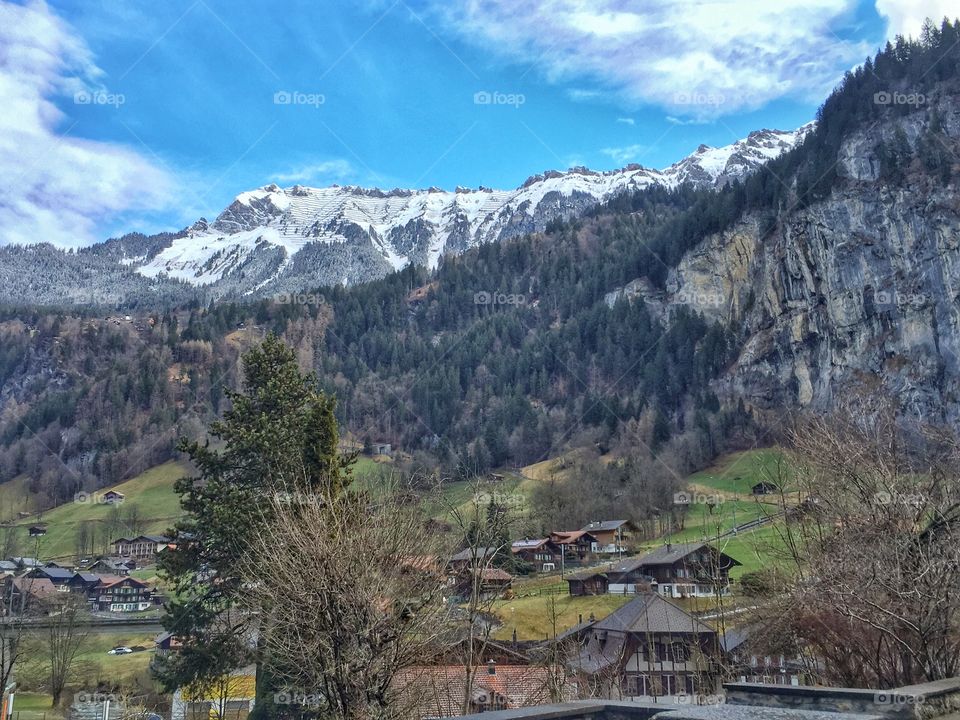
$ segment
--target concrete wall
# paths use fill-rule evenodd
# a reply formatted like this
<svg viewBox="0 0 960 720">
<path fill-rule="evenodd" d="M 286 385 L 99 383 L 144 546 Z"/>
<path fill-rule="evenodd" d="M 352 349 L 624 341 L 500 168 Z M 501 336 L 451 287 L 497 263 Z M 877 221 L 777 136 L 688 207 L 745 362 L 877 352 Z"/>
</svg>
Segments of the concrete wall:
<svg viewBox="0 0 960 720">
<path fill-rule="evenodd" d="M 462 716 L 459 720 L 648 720 L 669 707 L 662 704 L 656 704 L 625 701 L 599 700 L 584 700 L 565 703 L 487 712 L 472 715 Z"/>
<path fill-rule="evenodd" d="M 886 690 L 808 686 L 791 686 L 750 683 L 724 683 L 727 704 L 732 705 L 871 714 L 906 720 L 927 720 L 960 710 L 960 677 L 946 680 Z"/>
</svg>

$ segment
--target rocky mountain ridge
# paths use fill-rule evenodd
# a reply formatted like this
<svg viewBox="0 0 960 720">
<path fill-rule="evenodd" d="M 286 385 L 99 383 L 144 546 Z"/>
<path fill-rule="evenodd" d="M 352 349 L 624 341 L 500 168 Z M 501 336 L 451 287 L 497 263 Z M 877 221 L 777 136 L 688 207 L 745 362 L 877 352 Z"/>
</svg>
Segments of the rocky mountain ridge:
<svg viewBox="0 0 960 720">
<path fill-rule="evenodd" d="M 599 172 L 582 167 L 533 175 L 514 190 L 457 187 L 454 191 L 394 189 L 389 191 L 352 186 L 313 188 L 297 185 L 285 189 L 273 184 L 239 194 L 212 222 L 202 218 L 181 232 L 154 236 L 130 235 L 81 250 L 70 257 L 57 249 L 0 248 L 0 275 L 4 276 L 8 302 L 104 304 L 148 303 L 153 299 L 189 299 L 258 298 L 306 290 L 323 285 L 350 285 L 374 279 L 411 264 L 434 268 L 444 254 L 457 254 L 478 245 L 543 230 L 550 221 L 575 216 L 616 195 L 656 185 L 671 188 L 684 183 L 715 189 L 747 175 L 769 160 L 796 146 L 813 127 L 812 123 L 793 131 L 761 130 L 720 149 L 701 145 L 693 154 L 661 171 L 633 164 L 618 170 Z M 93 278 L 110 278 L 110 292 L 94 287 Z"/>
<path fill-rule="evenodd" d="M 668 316 L 681 306 L 691 307 L 706 318 L 739 328 L 745 343 L 721 384 L 726 394 L 756 408 L 807 407 L 823 411 L 860 398 L 894 397 L 905 411 L 926 419 L 960 422 L 960 200 L 948 166 L 939 176 L 925 166 L 924 156 L 934 147 L 956 169 L 960 155 L 960 96 L 954 91 L 906 114 L 858 130 L 843 141 L 835 164 L 839 182 L 827 198 L 807 205 L 799 202 L 771 228 L 757 214 L 746 215 L 729 229 L 705 238 L 671 270 L 663 290 L 640 278 L 607 294 L 608 306 L 623 297 L 640 298 L 660 317 Z M 902 149 L 898 158 L 883 157 L 894 146 Z"/>
</svg>

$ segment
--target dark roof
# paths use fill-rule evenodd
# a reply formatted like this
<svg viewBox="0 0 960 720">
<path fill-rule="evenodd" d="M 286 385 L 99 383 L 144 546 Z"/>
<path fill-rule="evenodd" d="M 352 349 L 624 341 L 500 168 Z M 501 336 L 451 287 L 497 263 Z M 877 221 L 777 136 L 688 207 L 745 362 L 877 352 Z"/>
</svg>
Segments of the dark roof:
<svg viewBox="0 0 960 720">
<path fill-rule="evenodd" d="M 592 674 L 605 670 L 620 663 L 625 650 L 627 635 L 623 633 L 609 633 L 605 636 L 592 633 L 586 644 L 581 650 L 578 657 L 574 661 L 575 671 L 584 672 Z"/>
<path fill-rule="evenodd" d="M 162 535 L 143 535 L 142 538 L 158 543 L 168 543 L 172 542 L 172 539 L 166 536 Z"/>
<path fill-rule="evenodd" d="M 35 572 L 40 573 L 52 580 L 67 580 L 73 577 L 74 571 L 62 568 L 45 567 L 37 569 Z"/>
<path fill-rule="evenodd" d="M 720 638 L 720 647 L 724 653 L 728 653 L 736 649 L 748 641 L 752 630 L 751 626 L 739 626 L 726 629 L 724 633 Z"/>
<path fill-rule="evenodd" d="M 593 629 L 630 633 L 706 633 L 715 634 L 714 630 L 680 608 L 654 593 L 642 593 L 628 603 L 595 624 Z"/>
<path fill-rule="evenodd" d="M 77 572 L 73 577 L 78 578 L 85 582 L 99 582 L 100 576 L 94 573 L 84 572 Z"/>
<path fill-rule="evenodd" d="M 15 563 L 19 566 L 28 567 L 41 567 L 42 563 L 38 560 L 34 558 L 26 557 L 11 557 L 10 560 Z"/>
<path fill-rule="evenodd" d="M 620 574 L 621 573 L 628 573 L 636 571 L 644 565 L 645 556 L 641 556 L 639 557 L 629 558 L 607 568 L 607 572 Z"/>
<path fill-rule="evenodd" d="M 479 547 L 475 548 L 467 548 L 457 553 L 449 559 L 453 562 L 463 562 L 475 560 L 480 561 L 493 557 L 497 553 L 497 548 L 493 547 Z"/>
<path fill-rule="evenodd" d="M 614 531 L 629 522 L 628 520 L 608 520 L 604 521 L 592 522 L 582 528 L 582 531 L 590 532 L 593 531 Z"/>
<path fill-rule="evenodd" d="M 157 543 L 168 543 L 172 542 L 172 539 L 162 535 L 142 535 L 130 538 L 126 537 L 121 537 L 111 543 L 116 544 L 123 542 L 133 542 L 141 540 L 145 540 Z"/>
<path fill-rule="evenodd" d="M 597 576 L 605 576 L 606 570 L 607 569 L 598 567 L 599 568 L 588 568 L 579 570 L 568 574 L 564 579 L 568 581 L 573 580 L 575 581 L 584 580 Z"/>
<path fill-rule="evenodd" d="M 694 543 L 677 543 L 664 545 L 650 552 L 636 560 L 638 566 L 647 565 L 671 565 L 683 559 L 689 555 L 705 547 L 713 549 L 709 544 L 701 542 Z M 721 552 L 726 557 L 730 560 L 733 565 L 742 565 L 737 560 Z"/>
</svg>

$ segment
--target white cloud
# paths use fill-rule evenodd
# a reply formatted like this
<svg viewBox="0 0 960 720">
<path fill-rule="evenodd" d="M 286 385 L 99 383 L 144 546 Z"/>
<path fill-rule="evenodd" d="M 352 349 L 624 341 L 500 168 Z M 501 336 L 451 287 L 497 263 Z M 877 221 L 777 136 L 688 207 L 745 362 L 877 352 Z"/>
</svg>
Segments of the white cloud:
<svg viewBox="0 0 960 720">
<path fill-rule="evenodd" d="M 614 91 L 631 103 L 655 103 L 683 117 L 713 117 L 759 107 L 783 95 L 818 98 L 827 93 L 844 72 L 868 54 L 870 44 L 841 41 L 832 30 L 852 14 L 857 0 L 709 0 L 680 0 L 670 3 L 623 0 L 531 0 L 520 4 L 514 0 L 434 0 L 434 13 L 449 31 L 514 62 L 537 63 L 548 80 L 559 82 L 597 81 L 608 91 Z M 586 99 L 583 91 L 572 90 L 571 98 Z"/>
<path fill-rule="evenodd" d="M 349 161 L 341 159 L 336 159 L 298 166 L 292 169 L 276 173 L 272 176 L 277 183 L 292 183 L 311 184 L 323 186 L 352 180 L 358 174 Z"/>
<path fill-rule="evenodd" d="M 641 156 L 650 149 L 646 146 L 641 144 L 635 144 L 622 147 L 602 148 L 600 152 L 609 157 L 617 164 L 622 165 L 632 162 L 636 162 L 640 156 Z"/>
<path fill-rule="evenodd" d="M 875 6 L 878 14 L 887 21 L 887 36 L 892 39 L 897 35 L 919 37 L 922 24 L 925 18 L 929 17 L 939 27 L 940 23 L 944 17 L 955 19 L 960 15 L 956 0 L 876 0 Z"/>
<path fill-rule="evenodd" d="M 0 200 L 0 244 L 48 242 L 63 246 L 79 246 L 103 239 L 96 230 L 111 218 L 131 210 L 152 209 L 169 202 L 172 182 L 168 174 L 146 159 L 123 146 L 71 136 L 72 121 L 53 103 L 53 98 L 104 92 L 103 73 L 96 65 L 86 44 L 40 0 L 21 5 L 0 0 L 0 145 L 0 174 L 5 181 Z M 104 113 L 119 111 L 110 104 L 96 108 Z"/>
<path fill-rule="evenodd" d="M 706 124 L 707 120 L 700 118 L 680 118 L 668 115 L 664 117 L 666 121 L 674 125 L 682 126 L 689 125 L 697 125 Z"/>
<path fill-rule="evenodd" d="M 631 126 L 635 126 L 635 122 L 634 118 L 626 117 L 620 117 L 616 119 L 616 123 L 626 124 Z"/>
</svg>

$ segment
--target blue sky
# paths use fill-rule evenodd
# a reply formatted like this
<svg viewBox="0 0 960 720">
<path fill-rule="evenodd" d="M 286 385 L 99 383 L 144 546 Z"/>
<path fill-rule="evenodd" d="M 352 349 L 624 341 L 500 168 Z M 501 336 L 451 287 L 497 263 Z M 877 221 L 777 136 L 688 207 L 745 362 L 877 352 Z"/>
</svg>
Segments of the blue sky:
<svg viewBox="0 0 960 720">
<path fill-rule="evenodd" d="M 48 241 L 79 246 L 127 230 L 177 229 L 203 215 L 213 217 L 239 192 L 268 183 L 326 185 L 333 183 L 394 187 L 517 186 L 532 173 L 579 164 L 605 170 L 633 162 L 664 168 L 701 144 L 725 145 L 760 127 L 791 129 L 811 119 L 819 102 L 843 74 L 895 32 L 914 32 L 925 15 L 943 16 L 947 0 L 833 0 L 629 2 L 622 0 L 293 0 L 283 3 L 242 0 L 167 0 L 157 3 L 105 0 L 0 1 L 0 99 L 10 112 L 0 123 L 0 170 L 20 190 L 0 201 L 0 243 Z"/>
</svg>

